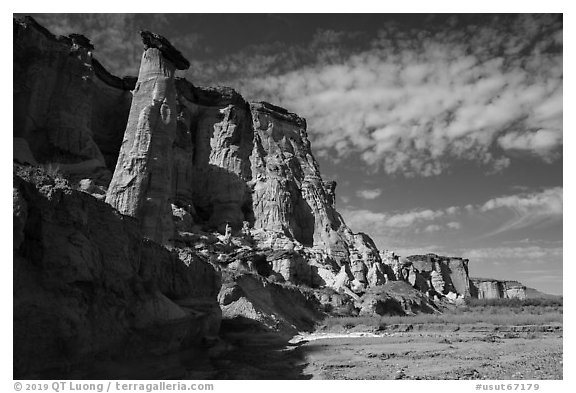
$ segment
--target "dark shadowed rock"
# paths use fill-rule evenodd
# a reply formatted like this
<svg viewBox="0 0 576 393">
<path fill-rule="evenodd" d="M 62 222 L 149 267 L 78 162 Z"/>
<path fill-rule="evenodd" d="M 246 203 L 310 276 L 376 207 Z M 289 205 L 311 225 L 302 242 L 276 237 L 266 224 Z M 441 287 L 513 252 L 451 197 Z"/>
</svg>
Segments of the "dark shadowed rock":
<svg viewBox="0 0 576 393">
<path fill-rule="evenodd" d="M 71 40 L 73 45 L 77 45 L 76 46 L 85 48 L 89 50 L 93 50 L 95 48 L 94 47 L 88 38 L 83 35 L 79 34 L 71 34 L 68 36 Z"/>
<path fill-rule="evenodd" d="M 76 365 L 97 357 L 102 360 L 172 352 L 201 341 L 203 337 L 217 334 L 221 314 L 215 299 L 220 287 L 219 275 L 211 265 L 198 258 L 186 257 L 186 264 L 178 255 L 153 242 L 144 239 L 134 219 L 119 214 L 107 204 L 83 192 L 72 190 L 65 180 L 49 176 L 41 169 L 14 167 L 14 377 L 19 378 L 67 378 Z"/>
<path fill-rule="evenodd" d="M 185 70 L 189 68 L 190 64 L 188 60 L 175 48 L 172 45 L 167 39 L 157 34 L 147 31 L 140 31 L 140 33 L 145 49 L 154 48 L 159 49 L 164 57 L 169 61 L 173 63 L 176 68 L 180 70 Z"/>
<path fill-rule="evenodd" d="M 262 326 L 270 330 L 276 330 L 291 336 L 299 332 L 313 330 L 315 323 L 323 317 L 318 300 L 312 291 L 302 289 L 296 286 L 290 286 L 272 283 L 265 279 L 256 275 L 225 272 L 223 285 L 219 295 L 219 300 L 222 308 L 223 318 L 230 319 L 242 317 L 258 322 Z"/>
<path fill-rule="evenodd" d="M 422 292 L 417 290 L 404 281 L 392 281 L 382 285 L 368 289 L 359 302 L 361 315 L 410 315 L 422 312 L 425 313 L 435 313 L 439 312 L 437 306 L 432 303 Z"/>
<path fill-rule="evenodd" d="M 14 113 L 14 137 L 27 142 L 28 148 L 37 163 L 56 165 L 62 171 L 72 176 L 97 179 L 99 183 L 107 185 L 115 165 L 126 124 L 131 100 L 130 87 L 119 78 L 111 76 L 92 56 L 92 46 L 86 37 L 79 35 L 58 38 L 41 26 L 32 17 L 14 18 L 14 72 L 13 91 Z"/>
</svg>

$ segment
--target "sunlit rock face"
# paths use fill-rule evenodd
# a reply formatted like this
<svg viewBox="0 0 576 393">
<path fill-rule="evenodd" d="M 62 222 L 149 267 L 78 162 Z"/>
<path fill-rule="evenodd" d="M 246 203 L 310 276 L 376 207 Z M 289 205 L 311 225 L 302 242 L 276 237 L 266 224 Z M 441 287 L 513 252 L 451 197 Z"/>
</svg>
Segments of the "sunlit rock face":
<svg viewBox="0 0 576 393">
<path fill-rule="evenodd" d="M 526 287 L 517 281 L 506 281 L 493 279 L 479 278 L 472 278 L 471 281 L 472 296 L 481 299 L 524 299 L 527 297 L 526 292 Z"/>
<path fill-rule="evenodd" d="M 308 255 L 304 258 L 325 267 L 321 272 L 331 283 L 339 270 L 338 266 L 349 263 L 351 253 L 355 253 L 363 266 L 357 268 L 367 271 L 358 290 L 364 289 L 366 284 L 375 285 L 385 282 L 379 254 L 372 240 L 366 235 L 352 233 L 334 207 L 335 183 L 323 181 L 316 161 L 311 152 L 304 119 L 279 107 L 266 103 L 247 103 L 233 89 L 196 87 L 184 80 L 177 80 L 179 113 L 174 172 L 176 176 L 175 197 L 183 204 L 193 205 L 198 220 L 222 232 L 227 224 L 237 231 L 245 224 L 253 230 L 273 233 L 285 243 L 295 242 L 303 249 L 300 253 L 321 254 L 319 258 Z M 274 264 L 282 276 L 294 276 L 287 273 L 288 266 L 300 266 L 299 262 L 286 262 Z M 321 277 L 309 281 L 326 282 Z M 271 248 L 285 247 L 276 243 Z"/>
<path fill-rule="evenodd" d="M 107 192 L 106 201 L 122 213 L 137 218 L 140 222 L 143 234 L 147 237 L 162 244 L 169 242 L 173 235 L 172 211 L 170 202 L 173 196 L 172 184 L 173 158 L 172 152 L 176 134 L 177 112 L 175 83 L 174 79 L 175 67 L 170 61 L 166 60 L 158 48 L 148 48 L 143 55 L 138 80 L 134 89 L 131 109 L 114 175 Z"/>
<path fill-rule="evenodd" d="M 471 297 L 468 270 L 468 260 L 463 258 L 439 256 L 434 254 L 429 254 L 425 255 L 413 255 L 406 258 L 425 280 L 427 286 L 426 290 L 432 289 L 441 294 L 446 294 L 452 292 L 465 297 Z"/>
<path fill-rule="evenodd" d="M 503 283 L 505 298 L 512 299 L 518 299 L 522 300 L 527 298 L 526 287 L 519 282 L 515 281 L 503 281 Z"/>
</svg>

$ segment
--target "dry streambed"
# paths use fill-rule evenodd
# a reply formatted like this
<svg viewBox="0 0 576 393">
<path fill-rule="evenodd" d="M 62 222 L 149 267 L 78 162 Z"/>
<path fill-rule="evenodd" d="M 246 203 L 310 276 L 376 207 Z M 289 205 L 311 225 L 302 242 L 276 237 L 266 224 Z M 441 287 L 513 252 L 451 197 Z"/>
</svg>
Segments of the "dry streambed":
<svg viewBox="0 0 576 393">
<path fill-rule="evenodd" d="M 494 326 L 477 324 L 468 326 L 443 326 L 440 330 L 430 326 L 417 326 L 406 324 L 375 332 L 320 332 L 294 337 L 291 342 L 299 344 L 304 364 L 303 373 L 314 379 L 501 379 L 562 379 L 562 328 L 560 324 L 548 325 Z"/>
<path fill-rule="evenodd" d="M 203 350 L 183 352 L 167 356 L 153 357 L 132 362 L 102 362 L 98 367 L 90 366 L 91 373 L 83 374 L 79 368 L 77 377 L 95 379 L 111 375 L 119 379 L 143 378 L 160 379 L 325 379 L 491 379 L 495 380 L 514 379 L 562 379 L 562 324 L 542 325 L 500 326 L 481 324 L 463 325 L 397 324 L 378 331 L 362 325 L 349 330 L 322 331 L 290 337 L 267 331 L 234 328 L 227 331 L 216 345 L 210 345 Z"/>
</svg>

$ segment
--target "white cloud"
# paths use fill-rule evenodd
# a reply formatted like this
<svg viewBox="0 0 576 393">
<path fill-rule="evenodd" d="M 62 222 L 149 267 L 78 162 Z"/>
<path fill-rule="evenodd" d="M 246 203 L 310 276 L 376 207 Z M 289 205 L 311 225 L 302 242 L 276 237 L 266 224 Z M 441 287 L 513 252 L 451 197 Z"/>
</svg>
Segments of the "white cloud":
<svg viewBox="0 0 576 393">
<path fill-rule="evenodd" d="M 562 146 L 563 137 L 561 130 L 550 130 L 542 129 L 535 132 L 514 132 L 508 133 L 500 137 L 498 140 L 499 145 L 504 149 L 509 150 L 520 150 L 529 151 L 541 156 L 546 160 L 549 161 L 555 157 L 550 153 Z"/>
<path fill-rule="evenodd" d="M 505 231 L 519 229 L 538 224 L 558 222 L 562 221 L 563 209 L 563 187 L 554 187 L 535 193 L 525 193 L 494 198 L 489 200 L 482 205 L 478 207 L 478 211 L 486 213 L 501 209 L 504 209 L 512 212 L 513 218 L 507 221 L 494 231 L 485 236 L 492 236 Z"/>
<path fill-rule="evenodd" d="M 340 195 L 342 196 L 339 196 L 339 198 L 343 203 L 348 204 L 350 201 L 350 197 L 344 196 Z"/>
<path fill-rule="evenodd" d="M 459 222 L 451 221 L 453 222 L 449 222 L 446 224 L 448 228 L 457 230 L 461 228 L 461 224 Z"/>
<path fill-rule="evenodd" d="M 452 221 L 445 224 L 437 223 L 439 224 L 430 224 L 425 227 L 421 232 L 419 228 L 416 228 L 415 233 L 419 233 L 422 232 L 427 233 L 431 233 L 445 231 L 449 231 L 456 230 L 461 228 L 461 224 L 458 222 Z"/>
<path fill-rule="evenodd" d="M 446 213 L 440 210 L 433 210 L 427 209 L 425 210 L 409 211 L 409 212 L 392 215 L 386 218 L 385 223 L 388 227 L 400 228 L 404 228 L 409 227 L 417 223 L 425 221 L 432 221 L 442 216 Z"/>
<path fill-rule="evenodd" d="M 511 208 L 517 212 L 552 215 L 562 215 L 563 195 L 563 187 L 554 187 L 535 193 L 526 193 L 499 197 L 491 199 L 484 203 L 480 208 L 481 211 L 488 211 L 503 207 Z"/>
<path fill-rule="evenodd" d="M 435 224 L 430 224 L 424 228 L 424 232 L 435 232 L 440 231 L 444 228 L 442 226 Z"/>
<path fill-rule="evenodd" d="M 391 214 L 375 212 L 365 209 L 344 208 L 340 210 L 345 221 L 352 230 L 364 232 L 378 236 L 384 235 L 394 237 L 399 234 L 407 231 L 418 232 L 433 232 L 446 229 L 454 229 L 455 222 L 451 222 L 446 225 L 435 223 L 435 221 L 454 214 L 458 210 L 454 206 L 443 210 L 439 210 L 423 209 Z M 425 225 L 423 228 L 419 225 Z"/>
<path fill-rule="evenodd" d="M 306 44 L 292 45 L 282 42 L 251 46 L 218 60 L 202 60 L 202 36 L 195 33 L 182 34 L 164 15 L 100 14 L 43 14 L 36 18 L 56 34 L 84 33 L 95 43 L 95 56 L 113 72 L 135 74 L 142 50 L 137 34 L 138 26 L 148 26 L 165 35 L 185 54 L 195 53 L 189 77 L 193 83 L 229 85 L 237 89 L 250 100 L 265 100 L 281 105 L 307 118 L 310 138 L 317 155 L 337 161 L 356 155 L 373 169 L 406 176 L 436 176 L 454 165 L 455 160 L 468 160 L 482 164 L 489 173 L 504 171 L 518 154 L 532 154 L 548 162 L 561 158 L 563 102 L 562 20 L 555 15 L 528 15 L 486 16 L 481 20 L 468 25 L 454 17 L 455 23 L 408 30 L 392 24 L 383 24 L 380 31 L 371 37 L 366 33 L 321 30 Z"/>
<path fill-rule="evenodd" d="M 532 262 L 537 262 L 546 263 L 549 259 L 554 258 L 562 257 L 563 249 L 562 247 L 547 248 L 538 246 L 524 246 L 520 247 L 497 247 L 461 250 L 461 251 L 466 258 L 484 261 L 490 261 L 495 263 L 504 262 L 507 260 L 522 260 L 527 263 Z"/>
<path fill-rule="evenodd" d="M 378 189 L 370 189 L 360 190 L 356 192 L 356 195 L 361 198 L 370 200 L 375 199 L 381 195 L 382 193 L 382 189 L 376 188 Z"/>
<path fill-rule="evenodd" d="M 483 164 L 489 172 L 499 172 L 509 166 L 514 154 L 529 153 L 550 161 L 558 158 L 562 140 L 562 52 L 558 45 L 558 32 L 562 33 L 562 22 L 552 16 L 519 15 L 508 18 L 486 16 L 484 25 L 440 29 L 434 33 L 425 29 L 407 32 L 392 26 L 383 26 L 378 36 L 359 49 L 344 51 L 345 38 L 335 32 L 326 32 L 308 48 L 284 50 L 287 54 L 276 59 L 269 71 L 236 79 L 243 94 L 254 100 L 266 99 L 280 104 L 308 119 L 310 137 L 317 154 L 337 160 L 356 155 L 373 168 L 407 176 L 432 176 L 441 174 L 457 160 L 469 160 Z M 282 68 L 283 59 L 292 63 L 292 68 Z M 331 53 L 328 59 L 315 53 Z M 250 61 L 251 52 L 244 57 Z"/>
<path fill-rule="evenodd" d="M 486 225 L 494 229 L 479 238 L 485 238 L 509 231 L 561 223 L 563 217 L 562 196 L 562 187 L 556 187 L 537 192 L 526 192 L 493 198 L 479 205 L 453 206 L 441 209 L 423 209 L 400 212 L 392 214 L 348 207 L 340 210 L 345 221 L 352 230 L 364 232 L 372 236 L 378 245 L 388 248 L 398 245 L 404 248 L 414 248 L 418 243 L 418 248 L 422 247 L 422 239 L 414 235 L 429 235 L 447 232 L 452 236 L 466 234 L 466 230 L 483 227 L 485 231 Z M 526 249 L 526 245 L 535 242 L 525 240 L 521 246 L 504 248 L 508 250 Z M 474 256 L 480 256 L 482 252 L 478 251 Z M 480 226 L 475 225 L 480 222 Z"/>
</svg>

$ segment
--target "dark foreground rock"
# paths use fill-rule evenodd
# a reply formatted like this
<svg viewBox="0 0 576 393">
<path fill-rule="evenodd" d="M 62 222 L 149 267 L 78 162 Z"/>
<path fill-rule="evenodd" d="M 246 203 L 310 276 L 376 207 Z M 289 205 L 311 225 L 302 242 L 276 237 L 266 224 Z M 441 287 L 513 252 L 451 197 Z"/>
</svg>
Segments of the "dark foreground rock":
<svg viewBox="0 0 576 393">
<path fill-rule="evenodd" d="M 14 377 L 19 379 L 43 377 L 66 378 L 75 364 L 98 359 L 131 358 L 147 354 L 162 354 L 180 350 L 218 333 L 221 312 L 215 299 L 221 285 L 219 275 L 211 265 L 197 258 L 188 258 L 188 266 L 178 258 L 178 254 L 142 237 L 134 219 L 121 215 L 108 205 L 85 193 L 71 189 L 65 180 L 49 176 L 40 169 L 14 166 L 14 216 Z"/>
</svg>

